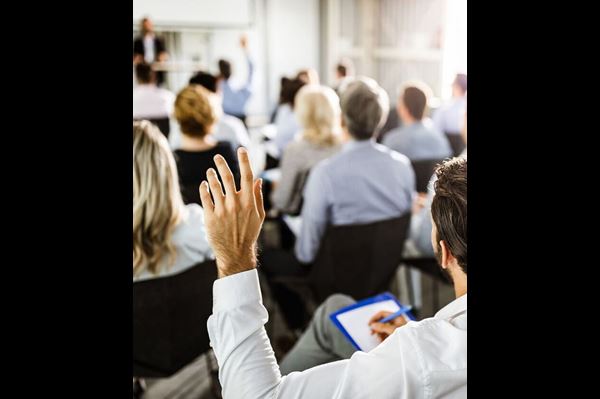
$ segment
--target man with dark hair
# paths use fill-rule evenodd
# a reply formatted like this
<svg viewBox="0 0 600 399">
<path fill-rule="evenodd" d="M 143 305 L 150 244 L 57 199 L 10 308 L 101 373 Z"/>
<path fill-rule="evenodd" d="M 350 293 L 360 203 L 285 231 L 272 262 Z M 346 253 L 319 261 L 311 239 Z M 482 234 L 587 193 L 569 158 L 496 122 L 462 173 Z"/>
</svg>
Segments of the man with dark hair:
<svg viewBox="0 0 600 399">
<path fill-rule="evenodd" d="M 189 80 L 189 84 L 198 84 L 204 87 L 208 90 L 214 93 L 218 93 L 218 79 L 213 75 L 209 73 L 203 71 L 199 71 L 193 75 Z"/>
<path fill-rule="evenodd" d="M 220 75 L 223 79 L 227 80 L 230 78 L 231 74 L 231 64 L 229 61 L 222 59 L 221 58 L 218 62 L 218 66 L 220 74 Z"/>
<path fill-rule="evenodd" d="M 431 120 L 424 118 L 430 90 L 426 85 L 420 82 L 406 83 L 401 91 L 398 101 L 397 111 L 402 121 L 402 127 L 394 129 L 387 133 L 382 142 L 386 146 L 405 155 L 412 161 L 442 159 L 451 156 L 452 150 L 445 136 L 433 126 Z"/>
<path fill-rule="evenodd" d="M 218 61 L 219 71 L 219 83 L 223 98 L 223 109 L 225 113 L 236 117 L 243 121 L 246 125 L 246 114 L 245 107 L 252 93 L 251 89 L 254 70 L 254 65 L 250 57 L 246 37 L 242 36 L 240 40 L 240 44 L 245 53 L 248 65 L 248 72 L 247 79 L 244 85 L 237 89 L 232 87 L 230 80 L 232 73 L 232 67 L 230 62 L 222 59 Z"/>
<path fill-rule="evenodd" d="M 231 177 L 231 172 L 223 158 L 217 158 L 216 164 L 225 184 L 223 191 L 214 171 L 207 173 L 208 183 L 202 182 L 200 191 L 209 241 L 215 252 L 219 278 L 213 285 L 213 312 L 207 323 L 211 344 L 219 364 L 219 375 L 224 397 L 254 399 L 267 397 L 272 398 L 400 398 L 457 399 L 467 397 L 467 160 L 454 158 L 437 169 L 436 195 L 432 205 L 433 228 L 430 236 L 440 265 L 452 278 L 456 299 L 427 320 L 406 322 L 402 315 L 388 323 L 378 322 L 389 313 L 380 312 L 372 316 L 368 326 L 383 341 L 368 353 L 357 351 L 350 358 L 292 373 L 282 377 L 268 337 L 263 326 L 269 317 L 263 305 L 257 271 L 256 242 L 265 216 L 260 179 L 254 180 L 247 152 L 242 150 L 238 154 L 242 178 L 241 188 L 238 193 Z M 327 351 L 331 337 L 323 334 L 312 335 L 322 351 Z"/>
<path fill-rule="evenodd" d="M 140 35 L 134 39 L 133 58 L 134 64 L 145 62 L 149 64 L 156 62 L 162 62 L 167 60 L 168 56 L 164 42 L 162 39 L 155 35 L 152 21 L 147 17 L 142 19 L 140 26 Z M 156 74 L 157 85 L 160 86 L 164 81 L 164 72 L 161 71 Z"/>
<path fill-rule="evenodd" d="M 234 149 L 235 149 L 241 146 L 248 147 L 250 144 L 250 140 L 249 135 L 243 123 L 237 118 L 227 114 L 222 113 L 218 121 L 212 134 L 217 141 L 229 141 Z M 211 74 L 203 71 L 199 71 L 191 77 L 188 84 L 197 84 L 216 94 L 221 95 L 218 84 L 218 78 Z"/>
<path fill-rule="evenodd" d="M 144 62 L 136 64 L 135 68 L 136 78 L 138 84 L 147 84 L 155 82 L 155 73 L 152 69 L 150 65 Z"/>
<path fill-rule="evenodd" d="M 137 86 L 133 88 L 133 119 L 147 119 L 158 125 L 162 133 L 168 137 L 170 132 L 169 123 L 169 118 L 173 111 L 175 99 L 175 95 L 169 91 L 165 89 L 157 87 L 156 83 L 156 76 L 150 65 L 142 61 L 135 66 Z"/>
</svg>

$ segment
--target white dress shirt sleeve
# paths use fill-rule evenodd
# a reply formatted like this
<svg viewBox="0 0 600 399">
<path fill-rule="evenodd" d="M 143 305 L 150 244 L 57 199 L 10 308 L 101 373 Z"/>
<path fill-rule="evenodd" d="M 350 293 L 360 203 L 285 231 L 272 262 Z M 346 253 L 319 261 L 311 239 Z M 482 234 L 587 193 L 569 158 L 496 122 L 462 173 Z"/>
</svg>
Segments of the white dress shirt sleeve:
<svg viewBox="0 0 600 399">
<path fill-rule="evenodd" d="M 283 398 L 288 399 L 307 398 L 316 399 L 388 397 L 401 398 L 422 398 L 427 379 L 424 375 L 422 353 L 415 344 L 409 327 L 399 329 L 370 353 L 356 352 L 351 359 L 334 362 L 315 367 L 302 372 L 294 372 L 282 378 L 263 324 L 268 320 L 268 314 L 262 303 L 257 271 L 252 270 L 219 279 L 213 285 L 213 313 L 208 320 L 208 332 L 219 366 L 219 377 L 223 390 L 223 399 Z"/>
</svg>

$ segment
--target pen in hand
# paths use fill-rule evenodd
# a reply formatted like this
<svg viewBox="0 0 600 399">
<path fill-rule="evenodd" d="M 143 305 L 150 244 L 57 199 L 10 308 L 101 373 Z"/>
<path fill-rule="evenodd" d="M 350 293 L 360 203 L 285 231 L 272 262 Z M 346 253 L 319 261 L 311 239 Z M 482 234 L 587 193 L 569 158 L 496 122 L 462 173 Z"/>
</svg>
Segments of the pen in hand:
<svg viewBox="0 0 600 399">
<path fill-rule="evenodd" d="M 378 321 L 380 323 L 386 323 L 400 316 L 405 314 L 411 310 L 412 310 L 412 306 L 408 306 L 403 308 L 402 308 L 398 311 L 386 317 L 385 317 Z"/>
</svg>

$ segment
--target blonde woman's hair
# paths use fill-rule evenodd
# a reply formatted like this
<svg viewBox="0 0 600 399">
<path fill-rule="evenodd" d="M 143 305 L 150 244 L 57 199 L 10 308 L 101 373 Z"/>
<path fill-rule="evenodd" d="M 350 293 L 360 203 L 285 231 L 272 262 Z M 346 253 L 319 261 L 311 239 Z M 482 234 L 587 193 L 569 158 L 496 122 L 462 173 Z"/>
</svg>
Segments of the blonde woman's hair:
<svg viewBox="0 0 600 399">
<path fill-rule="evenodd" d="M 183 216 L 184 208 L 179 186 L 176 164 L 166 138 L 153 124 L 145 120 L 133 122 L 133 270 L 134 276 L 139 275 L 144 269 L 155 275 L 160 272 L 159 265 L 164 256 L 168 254 L 168 265 L 172 265 L 175 260 L 176 252 L 171 242 L 172 233 Z"/>
<path fill-rule="evenodd" d="M 218 100 L 215 94 L 211 93 L 203 87 L 197 84 L 193 84 L 186 87 L 179 92 L 175 101 L 175 117 L 180 125 L 181 132 L 189 136 L 201 138 L 209 134 L 212 128 L 220 116 L 220 109 L 217 103 Z"/>
<path fill-rule="evenodd" d="M 304 139 L 316 145 L 331 146 L 339 142 L 340 117 L 341 113 L 339 99 L 335 92 L 329 87 L 318 85 L 307 85 L 302 88 L 295 97 L 295 112 L 303 129 L 302 135 Z"/>
</svg>

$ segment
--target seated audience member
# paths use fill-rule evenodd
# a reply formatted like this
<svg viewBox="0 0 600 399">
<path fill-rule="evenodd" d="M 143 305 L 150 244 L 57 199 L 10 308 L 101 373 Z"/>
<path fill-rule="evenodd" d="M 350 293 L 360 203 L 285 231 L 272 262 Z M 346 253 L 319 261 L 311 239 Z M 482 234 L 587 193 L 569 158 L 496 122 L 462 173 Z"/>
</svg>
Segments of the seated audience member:
<svg viewBox="0 0 600 399">
<path fill-rule="evenodd" d="M 337 152 L 340 147 L 340 110 L 339 99 L 333 90 L 325 86 L 313 85 L 306 85 L 298 92 L 295 103 L 296 113 L 301 125 L 301 134 L 285 148 L 281 162 L 281 177 L 273 194 L 273 203 L 275 208 L 285 213 L 297 212 L 300 204 L 298 200 L 301 196 L 303 187 L 296 186 L 298 179 L 320 161 L 327 158 Z M 293 192 L 297 189 L 301 192 Z"/>
<path fill-rule="evenodd" d="M 215 166 L 213 157 L 218 154 L 222 155 L 231 165 L 237 182 L 239 178 L 237 164 L 232 146 L 228 141 L 217 141 L 212 137 L 212 133 L 219 117 L 220 108 L 218 104 L 218 97 L 201 86 L 197 85 L 190 85 L 180 91 L 175 102 L 175 117 L 179 123 L 181 134 L 181 146 L 175 152 L 180 184 L 185 203 L 200 203 L 198 186 L 203 179 L 208 169 Z"/>
<path fill-rule="evenodd" d="M 433 121 L 436 128 L 443 133 L 450 135 L 459 135 L 462 131 L 463 116 L 465 112 L 466 106 L 467 78 L 467 74 L 457 74 L 452 84 L 452 100 L 448 103 L 441 106 L 433 115 Z"/>
<path fill-rule="evenodd" d="M 415 189 L 415 176 L 409 161 L 406 157 L 374 142 L 374 138 L 387 116 L 388 100 L 387 94 L 374 80 L 367 78 L 360 78 L 350 84 L 341 98 L 343 137 L 344 144 L 341 152 L 318 164 L 310 174 L 305 193 L 305 200 L 302 212 L 302 227 L 296 250 L 297 259 L 304 263 L 309 263 L 313 261 L 318 249 L 320 241 L 327 225 L 348 225 L 369 223 L 399 217 L 410 210 Z"/>
<path fill-rule="evenodd" d="M 168 128 L 168 118 L 173 114 L 173 106 L 175 99 L 175 95 L 169 91 L 165 89 L 157 87 L 156 82 L 156 76 L 150 65 L 142 62 L 135 66 L 137 86 L 133 88 L 133 119 L 138 120 L 144 119 L 153 120 L 167 119 L 166 123 Z M 166 131 L 161 132 L 167 137 L 169 133 L 167 128 Z"/>
<path fill-rule="evenodd" d="M 265 216 L 260 180 L 254 180 L 247 153 L 243 148 L 238 153 L 243 178 L 239 194 L 228 178 L 223 195 L 215 174 L 207 174 L 209 184 L 203 182 L 200 188 L 209 240 L 215 250 L 219 278 L 213 285 L 213 312 L 207 323 L 211 344 L 219 365 L 219 377 L 223 390 L 223 397 L 254 399 L 267 397 L 276 398 L 463 398 L 467 395 L 467 160 L 452 159 L 437 170 L 436 192 L 431 211 L 434 226 L 431 233 L 431 240 L 440 266 L 452 278 L 456 299 L 442 309 L 433 317 L 417 322 L 396 319 L 389 323 L 377 322 L 388 314 L 381 312 L 372 316 L 368 326 L 383 341 L 369 353 L 355 352 L 350 358 L 282 376 L 264 327 L 269 315 L 263 305 L 257 271 L 256 242 Z M 317 345 L 315 352 L 331 350 L 330 338 L 317 331 L 320 318 L 311 329 L 318 333 L 311 336 L 311 330 L 303 337 L 308 345 Z M 216 163 L 220 174 L 226 176 L 230 174 L 225 161 L 220 157 Z M 306 348 L 307 364 L 313 362 Z M 210 192 L 218 192 L 213 201 Z M 347 124 L 353 131 L 358 126 Z"/>
<path fill-rule="evenodd" d="M 250 56 L 247 40 L 247 36 L 242 36 L 240 40 L 240 45 L 244 52 L 246 57 L 248 70 L 247 79 L 245 83 L 240 88 L 234 88 L 231 83 L 232 67 L 229 61 L 222 59 L 218 61 L 218 65 L 220 73 L 218 79 L 221 93 L 222 91 L 222 107 L 225 113 L 238 118 L 246 124 L 246 105 L 252 94 L 252 83 L 254 71 L 254 64 Z"/>
<path fill-rule="evenodd" d="M 236 150 L 239 146 L 249 147 L 250 143 L 249 135 L 246 128 L 242 122 L 237 118 L 222 112 L 213 134 L 213 138 L 218 141 L 229 141 Z M 219 92 L 218 79 L 213 75 L 202 71 L 198 72 L 189 80 L 189 84 L 197 84 L 202 86 L 211 92 L 219 95 L 223 94 Z"/>
<path fill-rule="evenodd" d="M 452 152 L 450 145 L 444 134 L 436 129 L 429 119 L 424 118 L 425 113 L 427 106 L 427 101 L 429 89 L 422 83 L 408 83 L 403 88 L 399 97 L 397 110 L 402 122 L 403 126 L 388 132 L 383 140 L 383 144 L 394 150 L 406 155 L 411 161 L 437 159 L 442 159 L 451 156 Z"/>
<path fill-rule="evenodd" d="M 294 138 L 297 132 L 302 129 L 294 112 L 295 98 L 297 93 L 307 82 L 297 78 L 291 80 L 284 77 L 281 82 L 281 87 L 279 104 L 275 118 L 276 134 L 273 140 L 276 148 L 276 154 L 272 154 L 272 158 L 279 159 L 287 146 Z"/>
<path fill-rule="evenodd" d="M 301 371 L 322 364 L 342 359 L 350 358 L 356 350 L 342 333 L 329 319 L 329 315 L 342 308 L 355 303 L 354 299 L 346 295 L 335 294 L 329 297 L 316 311 L 308 328 L 296 344 L 280 363 L 280 371 L 285 375 L 293 371 Z M 422 251 L 433 257 L 438 251 L 433 250 L 432 241 L 432 231 L 431 208 L 434 196 L 434 190 L 438 176 L 443 175 L 447 177 L 465 179 L 462 184 L 466 184 L 466 158 L 464 165 L 456 166 L 451 166 L 453 161 L 460 165 L 462 161 L 456 159 L 452 161 L 447 161 L 438 167 L 431 180 L 427 203 L 422 209 L 423 213 L 422 234 L 423 242 L 419 242 Z M 405 317 L 400 317 L 385 325 L 377 323 L 372 326 L 373 330 L 379 334 L 384 333 L 383 338 L 393 332 L 397 328 L 407 323 Z M 466 196 L 464 196 L 464 223 L 464 230 L 466 240 Z M 465 240 L 464 255 L 466 259 L 466 242 Z M 447 172 L 451 168 L 455 168 L 455 172 Z M 465 195 L 466 191 L 458 195 Z M 449 182 L 442 182 L 443 185 Z"/>
<path fill-rule="evenodd" d="M 204 260 L 213 258 L 212 251 L 207 241 L 202 210 L 198 204 L 183 205 L 179 187 L 176 164 L 166 139 L 154 125 L 147 121 L 133 122 L 133 280 L 138 281 L 180 272 Z"/>
<path fill-rule="evenodd" d="M 435 194 L 434 189 L 437 176 L 434 172 L 428 184 L 427 194 L 424 198 L 419 196 L 413 209 L 413 214 L 411 220 L 411 226 L 409 232 L 409 236 L 405 244 L 405 255 L 407 258 L 414 257 L 429 257 L 434 256 L 434 252 L 429 235 L 432 228 L 431 220 L 430 216 L 431 206 Z M 465 143 L 467 142 L 467 126 L 466 109 L 465 107 L 464 122 L 462 132 L 462 137 Z M 467 147 L 459 157 L 467 159 Z"/>
<path fill-rule="evenodd" d="M 305 187 L 303 207 L 301 213 L 302 223 L 295 247 L 295 255 L 278 251 L 265 251 L 261 256 L 262 270 L 270 278 L 281 275 L 306 276 L 310 270 L 306 264 L 313 262 L 324 234 L 328 225 L 338 226 L 371 223 L 399 217 L 410 211 L 415 191 L 415 174 L 407 157 L 375 142 L 374 137 L 385 120 L 388 107 L 388 97 L 384 90 L 371 78 L 360 78 L 348 85 L 341 98 L 342 120 L 342 139 L 344 143 L 340 152 L 321 162 L 312 169 Z M 303 328 L 308 319 L 303 299 L 283 285 L 271 284 L 273 294 L 280 306 L 290 329 Z"/>
</svg>

